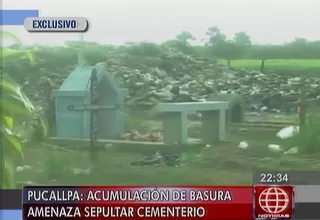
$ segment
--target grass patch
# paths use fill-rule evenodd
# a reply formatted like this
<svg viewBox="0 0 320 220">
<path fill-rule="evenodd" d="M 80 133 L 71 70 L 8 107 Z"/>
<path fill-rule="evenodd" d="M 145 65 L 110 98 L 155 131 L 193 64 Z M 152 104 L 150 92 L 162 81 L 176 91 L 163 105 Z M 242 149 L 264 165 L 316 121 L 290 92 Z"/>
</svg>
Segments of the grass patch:
<svg viewBox="0 0 320 220">
<path fill-rule="evenodd" d="M 308 130 L 303 136 L 295 137 L 291 140 L 282 140 L 275 136 L 279 128 L 248 127 L 245 132 L 238 127 L 229 127 L 228 142 L 217 143 L 209 148 L 204 146 L 200 148 L 174 145 L 165 148 L 160 146 L 126 145 L 116 147 L 106 148 L 99 153 L 99 158 L 89 173 L 74 172 L 74 170 L 86 170 L 91 168 L 88 151 L 76 147 L 81 145 L 90 147 L 88 143 L 77 143 L 70 141 L 66 144 L 59 143 L 60 149 L 66 146 L 75 149 L 61 151 L 49 149 L 48 147 L 36 145 L 25 148 L 25 164 L 30 165 L 32 169 L 17 173 L 17 180 L 21 183 L 31 182 L 36 185 L 160 185 L 251 185 L 253 173 L 257 171 L 272 171 L 276 170 L 283 171 L 289 170 L 314 171 L 320 170 L 319 151 L 320 142 L 318 138 L 319 124 L 318 117 L 313 116 L 312 123 L 308 123 Z M 134 162 L 161 149 L 167 151 L 180 154 L 182 162 L 181 167 L 151 166 L 142 167 L 129 165 Z M 141 113 L 128 112 L 126 122 L 129 127 L 141 131 L 149 131 L 153 127 L 161 126 L 160 121 L 143 120 Z M 279 144 L 285 151 L 298 145 L 306 151 L 296 154 L 285 154 L 278 152 L 271 152 L 268 148 L 268 144 Z M 189 135 L 196 137 L 199 131 L 195 123 L 193 129 L 189 129 Z M 240 141 L 246 141 L 249 145 L 248 149 L 241 149 L 237 147 Z M 295 121 L 291 116 L 290 121 Z M 20 184 L 19 188 L 26 184 Z"/>
<path fill-rule="evenodd" d="M 259 130 L 252 128 L 246 132 L 236 131 L 232 131 L 232 136 L 228 142 L 217 144 L 209 148 L 204 148 L 199 151 L 180 151 L 183 164 L 179 167 L 154 166 L 146 167 L 131 166 L 130 163 L 136 160 L 139 160 L 147 154 L 145 151 L 126 151 L 114 149 L 99 152 L 99 160 L 96 161 L 96 168 L 89 174 L 72 173 L 72 169 L 87 169 L 90 165 L 88 152 L 75 150 L 70 152 L 59 151 L 55 151 L 44 149 L 27 148 L 25 152 L 25 164 L 30 165 L 33 169 L 17 173 L 17 180 L 21 182 L 26 182 L 30 181 L 35 184 L 54 185 L 251 185 L 253 172 L 257 171 L 280 170 L 319 170 L 320 166 L 319 155 L 286 155 L 279 153 L 270 152 L 268 148 L 268 144 L 282 144 L 281 140 L 275 137 L 276 130 Z M 249 144 L 249 148 L 244 150 L 237 147 L 239 141 L 247 141 Z"/>
<path fill-rule="evenodd" d="M 108 151 L 100 153 L 100 158 L 97 162 L 96 167 L 90 174 L 74 174 L 71 169 L 87 169 L 90 165 L 87 153 L 83 152 L 67 152 L 30 149 L 26 151 L 27 163 L 32 166 L 32 170 L 17 173 L 17 177 L 18 181 L 26 182 L 30 181 L 36 184 L 59 185 L 252 185 L 252 176 L 254 171 L 283 170 L 320 170 L 320 162 L 316 156 L 284 155 L 270 152 L 267 148 L 268 141 L 265 142 L 248 140 L 251 149 L 243 150 L 237 147 L 237 142 L 232 142 L 216 146 L 208 149 L 204 148 L 200 153 L 191 153 L 183 152 L 182 155 L 185 164 L 180 167 L 167 167 L 163 166 L 147 167 L 139 167 L 129 166 L 132 161 L 140 159 L 143 155 L 138 153 L 128 152 L 116 152 Z"/>
<path fill-rule="evenodd" d="M 277 73 L 292 75 L 299 75 L 306 74 L 309 76 L 319 76 L 320 78 L 320 59 L 269 59 L 265 61 L 265 70 L 268 71 L 273 71 Z M 231 62 L 231 66 L 235 68 L 244 68 L 256 70 L 260 70 L 261 60 L 232 60 Z M 228 63 L 224 60 L 220 60 L 219 63 L 223 64 L 227 64 Z"/>
</svg>

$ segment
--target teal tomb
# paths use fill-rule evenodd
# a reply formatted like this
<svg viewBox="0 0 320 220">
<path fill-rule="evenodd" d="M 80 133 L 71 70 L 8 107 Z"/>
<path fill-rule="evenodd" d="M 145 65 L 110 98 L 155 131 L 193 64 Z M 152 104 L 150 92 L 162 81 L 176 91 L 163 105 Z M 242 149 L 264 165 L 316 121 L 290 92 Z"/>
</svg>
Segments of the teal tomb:
<svg viewBox="0 0 320 220">
<path fill-rule="evenodd" d="M 70 73 L 59 89 L 52 91 L 52 97 L 54 101 L 55 115 L 55 130 L 54 132 L 56 137 L 67 138 L 87 139 L 92 138 L 92 130 L 95 129 L 96 138 L 103 139 L 115 137 L 124 133 L 124 104 L 127 93 L 127 89 L 121 89 L 112 73 L 109 73 L 103 64 L 99 64 L 95 66 L 80 66 Z M 96 80 L 95 85 L 91 85 L 93 72 Z M 95 117 L 94 123 L 92 123 L 93 113 Z"/>
</svg>

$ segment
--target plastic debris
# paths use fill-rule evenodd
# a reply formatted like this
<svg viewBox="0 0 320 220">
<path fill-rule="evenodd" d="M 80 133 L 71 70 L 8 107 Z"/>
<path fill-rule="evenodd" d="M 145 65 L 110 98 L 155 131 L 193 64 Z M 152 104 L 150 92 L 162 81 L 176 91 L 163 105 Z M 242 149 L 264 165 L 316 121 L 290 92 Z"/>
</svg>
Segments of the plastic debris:
<svg viewBox="0 0 320 220">
<path fill-rule="evenodd" d="M 21 165 L 23 166 L 19 166 L 16 168 L 16 172 L 21 172 L 27 170 L 31 170 L 32 169 L 31 166 L 27 165 Z"/>
<path fill-rule="evenodd" d="M 70 171 L 75 175 L 89 175 L 91 172 L 92 171 L 91 168 L 82 169 L 78 168 L 70 168 Z"/>
<path fill-rule="evenodd" d="M 238 146 L 239 148 L 243 149 L 247 149 L 249 145 L 248 144 L 247 142 L 243 141 L 241 141 Z"/>
<path fill-rule="evenodd" d="M 299 153 L 298 147 L 294 147 L 290 149 L 289 150 L 284 152 L 284 154 L 295 154 Z"/>
<path fill-rule="evenodd" d="M 283 152 L 283 151 L 280 145 L 274 144 L 269 144 L 268 147 L 269 150 L 273 152 Z"/>
<path fill-rule="evenodd" d="M 286 127 L 280 130 L 277 134 L 278 137 L 282 139 L 287 139 L 292 137 L 296 134 L 299 133 L 299 126 L 288 126 L 290 127 Z"/>
</svg>

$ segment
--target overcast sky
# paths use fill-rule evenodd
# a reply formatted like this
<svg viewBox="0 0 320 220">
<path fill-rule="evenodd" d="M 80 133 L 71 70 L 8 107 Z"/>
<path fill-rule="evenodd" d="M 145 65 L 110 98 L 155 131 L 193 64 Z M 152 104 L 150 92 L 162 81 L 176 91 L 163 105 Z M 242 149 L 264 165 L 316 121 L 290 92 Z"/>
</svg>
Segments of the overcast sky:
<svg viewBox="0 0 320 220">
<path fill-rule="evenodd" d="M 181 31 L 185 30 L 189 31 L 198 39 L 203 38 L 206 28 L 217 25 L 230 39 L 235 32 L 244 31 L 250 35 L 254 43 L 269 43 L 276 44 L 290 41 L 297 37 L 302 37 L 312 40 L 320 40 L 320 0 L 49 0 L 3 0 L 2 9 L 39 9 L 42 16 L 74 16 L 87 18 L 91 25 L 89 31 L 84 35 L 85 40 L 109 44 L 119 44 L 129 41 L 145 41 L 161 42 L 174 37 Z M 28 33 L 21 27 L 8 26 L 4 29 L 17 34 L 25 44 L 61 44 L 66 40 L 76 40 L 79 35 L 67 33 Z"/>
</svg>

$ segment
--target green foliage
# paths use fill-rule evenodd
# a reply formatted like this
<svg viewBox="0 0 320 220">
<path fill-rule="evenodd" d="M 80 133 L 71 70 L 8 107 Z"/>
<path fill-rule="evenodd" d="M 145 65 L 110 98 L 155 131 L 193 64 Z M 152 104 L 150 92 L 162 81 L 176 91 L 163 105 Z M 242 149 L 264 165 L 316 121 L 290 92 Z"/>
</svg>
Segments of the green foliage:
<svg viewBox="0 0 320 220">
<path fill-rule="evenodd" d="M 20 89 L 18 85 L 13 82 L 9 77 L 5 75 L 2 80 L 0 85 L 2 92 L 2 98 L 0 103 L 2 110 L 1 134 L 2 140 L 3 164 L 2 166 L 3 184 L 2 188 L 14 188 L 14 179 L 15 165 L 21 160 L 23 156 L 22 152 L 23 148 L 23 144 L 20 138 L 13 131 L 16 116 L 21 116 L 28 117 L 34 109 L 32 105 L 28 99 L 22 94 Z"/>
<path fill-rule="evenodd" d="M 320 57 L 319 50 L 320 52 L 320 41 L 308 41 L 302 38 L 297 38 L 293 41 L 282 45 L 274 45 L 252 44 L 249 36 L 245 32 L 241 32 L 235 33 L 233 39 L 227 39 L 225 34 L 222 33 L 218 27 L 210 27 L 206 33 L 206 45 L 211 49 L 211 54 L 224 59 L 259 59 L 257 60 L 266 59 L 319 59 Z"/>
<path fill-rule="evenodd" d="M 311 76 L 315 76 L 319 75 L 320 65 L 319 56 L 317 52 L 320 50 L 320 42 L 310 42 L 303 39 L 297 39 L 293 42 L 282 45 L 256 45 L 251 43 L 250 37 L 244 32 L 235 33 L 234 37 L 229 39 L 222 33 L 218 27 L 210 27 L 206 33 L 206 37 L 203 40 L 204 45 L 193 45 L 194 38 L 190 32 L 183 31 L 174 38 L 159 45 L 151 42 L 142 42 L 138 43 L 130 42 L 120 46 L 106 45 L 100 45 L 96 43 L 88 42 L 67 42 L 65 47 L 48 47 L 42 46 L 30 47 L 36 59 L 36 64 L 31 67 L 25 61 L 15 62 L 10 61 L 4 64 L 4 70 L 11 73 L 13 78 L 21 84 L 26 82 L 26 74 L 32 81 L 41 77 L 47 77 L 57 79 L 57 84 L 72 70 L 77 63 L 79 47 L 82 47 L 84 58 L 87 64 L 92 65 L 105 61 L 113 72 L 112 66 L 119 66 L 140 69 L 144 67 L 157 67 L 165 71 L 169 74 L 176 74 L 177 69 L 184 69 L 185 74 L 203 72 L 205 68 L 201 68 L 194 63 L 206 61 L 204 65 L 208 70 L 208 66 L 213 64 L 217 58 L 231 60 L 231 66 L 237 68 L 248 68 L 259 70 L 260 68 L 261 59 L 267 58 L 265 69 L 281 74 L 294 75 L 298 75 L 307 74 Z M 191 65 L 184 65 L 189 62 Z"/>
<path fill-rule="evenodd" d="M 320 77 L 320 59 L 270 59 L 265 61 L 265 67 L 266 71 L 272 71 L 281 74 L 297 76 L 302 75 L 314 77 Z M 261 60 L 240 59 L 238 60 L 232 60 L 230 65 L 234 68 L 243 68 L 255 70 L 260 70 Z M 227 60 L 219 60 L 218 62 L 225 65 L 227 64 Z"/>
<path fill-rule="evenodd" d="M 308 119 L 306 125 L 302 128 L 300 128 L 300 132 L 293 137 L 290 141 L 291 144 L 299 147 L 299 151 L 303 153 L 313 154 L 314 153 L 319 153 L 320 151 L 320 114 L 318 113 L 314 113 L 307 117 L 309 118 Z"/>
<path fill-rule="evenodd" d="M 27 97 L 23 93 L 20 86 L 14 82 L 8 74 L 1 72 L 2 78 L 0 85 L 1 96 L 0 105 L 2 115 L 1 116 L 1 147 L 2 155 L 1 178 L 2 188 L 14 188 L 15 186 L 14 175 L 16 166 L 20 163 L 23 158 L 23 142 L 21 137 L 14 133 L 14 129 L 17 123 L 17 118 L 20 117 L 26 118 L 30 117 L 35 108 Z M 34 62 L 33 54 L 29 51 L 19 51 L 3 48 L 2 49 L 1 59 L 5 62 L 17 60 L 25 56 L 29 61 Z M 1 36 L 12 40 L 16 43 L 20 44 L 20 42 L 13 34 L 6 32 L 1 32 Z"/>
</svg>

